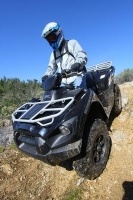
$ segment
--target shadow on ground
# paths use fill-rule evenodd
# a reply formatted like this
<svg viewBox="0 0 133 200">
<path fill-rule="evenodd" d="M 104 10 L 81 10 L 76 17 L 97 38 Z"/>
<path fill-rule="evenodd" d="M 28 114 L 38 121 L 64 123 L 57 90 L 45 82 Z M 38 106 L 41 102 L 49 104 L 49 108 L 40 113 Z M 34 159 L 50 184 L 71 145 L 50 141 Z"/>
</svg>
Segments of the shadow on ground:
<svg viewBox="0 0 133 200">
<path fill-rule="evenodd" d="M 133 200 L 133 180 L 132 182 L 126 181 L 125 182 L 124 181 L 122 185 L 124 189 L 124 195 L 122 200 Z"/>
</svg>

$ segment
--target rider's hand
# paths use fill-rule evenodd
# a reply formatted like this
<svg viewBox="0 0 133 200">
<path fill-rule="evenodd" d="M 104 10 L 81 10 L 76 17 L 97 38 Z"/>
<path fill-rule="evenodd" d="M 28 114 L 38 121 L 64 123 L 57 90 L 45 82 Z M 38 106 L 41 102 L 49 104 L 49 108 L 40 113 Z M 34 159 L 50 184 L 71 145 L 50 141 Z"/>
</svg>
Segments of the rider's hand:
<svg viewBox="0 0 133 200">
<path fill-rule="evenodd" d="M 41 80 L 42 80 L 43 83 L 48 77 L 47 75 L 46 75 L 44 75 Z"/>
<path fill-rule="evenodd" d="M 71 67 L 71 71 L 74 72 L 78 72 L 79 69 L 81 65 L 80 63 L 74 63 Z"/>
<path fill-rule="evenodd" d="M 66 70 L 62 70 L 61 73 L 62 77 L 65 77 L 66 75 Z"/>
</svg>

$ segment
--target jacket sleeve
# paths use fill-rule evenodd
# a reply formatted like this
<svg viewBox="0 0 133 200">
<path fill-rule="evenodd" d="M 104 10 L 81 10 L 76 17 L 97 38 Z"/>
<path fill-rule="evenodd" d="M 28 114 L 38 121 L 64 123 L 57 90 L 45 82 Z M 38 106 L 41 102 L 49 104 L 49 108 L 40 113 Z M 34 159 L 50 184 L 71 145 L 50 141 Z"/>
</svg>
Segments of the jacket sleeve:
<svg viewBox="0 0 133 200">
<path fill-rule="evenodd" d="M 75 63 L 79 63 L 82 65 L 80 66 L 85 66 L 87 62 L 88 59 L 87 56 L 86 52 L 82 49 L 81 45 L 79 44 L 77 40 L 71 40 L 69 41 L 70 43 L 71 48 L 72 46 L 71 50 L 73 55 L 74 55 L 75 59 Z"/>
<path fill-rule="evenodd" d="M 44 75 L 48 75 L 47 76 L 55 74 L 55 73 L 57 69 L 57 65 L 54 58 L 53 52 L 52 51 L 49 62 L 48 67 Z"/>
</svg>

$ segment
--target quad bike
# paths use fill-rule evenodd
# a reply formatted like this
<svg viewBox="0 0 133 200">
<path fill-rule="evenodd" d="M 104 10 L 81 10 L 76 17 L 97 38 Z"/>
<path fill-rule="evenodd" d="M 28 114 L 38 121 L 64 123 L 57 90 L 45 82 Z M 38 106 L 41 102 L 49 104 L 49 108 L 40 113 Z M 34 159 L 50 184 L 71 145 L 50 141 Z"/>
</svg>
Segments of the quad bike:
<svg viewBox="0 0 133 200">
<path fill-rule="evenodd" d="M 61 76 L 57 74 L 48 78 L 43 84 L 44 92 L 43 98 L 40 102 L 36 99 L 26 103 L 19 108 L 12 114 L 12 118 L 14 134 L 14 140 L 19 150 L 35 158 L 53 166 L 58 165 L 67 169 L 68 170 L 74 170 L 81 176 L 90 179 L 95 179 L 102 173 L 105 168 L 110 155 L 111 145 L 111 139 L 108 132 L 110 118 L 111 114 L 114 118 L 120 114 L 122 109 L 121 100 L 121 95 L 119 87 L 114 82 L 114 72 L 115 70 L 111 62 L 105 62 L 88 68 L 85 76 L 86 80 L 87 90 L 80 88 L 75 89 L 67 87 L 60 86 Z"/>
</svg>

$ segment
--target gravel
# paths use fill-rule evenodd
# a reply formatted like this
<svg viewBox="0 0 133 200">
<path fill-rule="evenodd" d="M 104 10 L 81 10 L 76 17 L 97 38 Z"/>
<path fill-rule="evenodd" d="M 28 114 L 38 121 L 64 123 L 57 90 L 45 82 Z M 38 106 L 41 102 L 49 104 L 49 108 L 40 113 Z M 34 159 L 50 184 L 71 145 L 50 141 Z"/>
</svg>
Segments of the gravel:
<svg viewBox="0 0 133 200">
<path fill-rule="evenodd" d="M 0 146 L 5 146 L 10 144 L 13 143 L 13 131 L 12 126 L 7 126 L 9 127 L 4 127 L 0 128 Z"/>
</svg>

